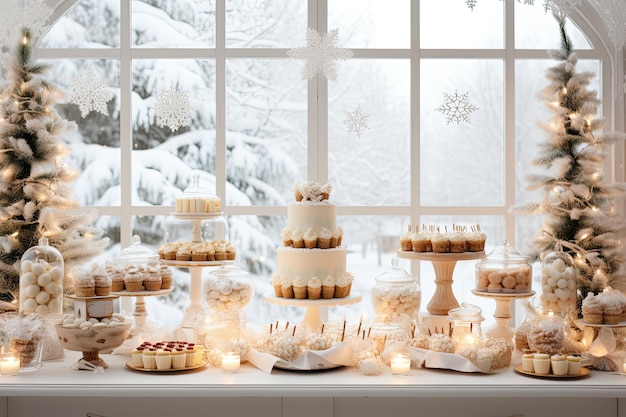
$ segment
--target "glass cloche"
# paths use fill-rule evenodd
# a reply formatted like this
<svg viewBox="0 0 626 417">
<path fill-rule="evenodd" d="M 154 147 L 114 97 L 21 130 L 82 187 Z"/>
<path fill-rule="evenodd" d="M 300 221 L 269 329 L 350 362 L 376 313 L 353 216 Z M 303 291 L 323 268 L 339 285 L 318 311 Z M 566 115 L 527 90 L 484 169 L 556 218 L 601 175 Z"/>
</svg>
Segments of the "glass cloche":
<svg viewBox="0 0 626 417">
<path fill-rule="evenodd" d="M 419 311 L 421 303 L 421 289 L 417 279 L 414 275 L 410 274 L 399 266 L 399 258 L 393 258 L 391 267 L 375 278 L 376 282 L 371 291 L 373 305 L 376 312 L 376 321 L 388 322 L 401 318 L 405 315 L 414 320 L 414 314 Z"/>
<path fill-rule="evenodd" d="M 31 247 L 23 254 L 20 264 L 20 279 L 19 312 L 26 315 L 34 313 L 42 315 L 53 314 L 60 314 L 62 310 L 64 271 L 64 263 L 62 255 L 56 248 L 49 246 L 47 238 L 43 237 L 39 241 L 38 246 Z"/>
<path fill-rule="evenodd" d="M 117 263 L 122 266 L 131 265 L 146 265 L 151 262 L 155 262 L 159 259 L 159 255 L 146 247 L 141 245 L 141 238 L 137 235 L 133 235 L 130 246 L 122 250 L 117 259 Z"/>
<path fill-rule="evenodd" d="M 216 312 L 228 312 L 235 313 L 243 311 L 252 301 L 254 294 L 254 285 L 249 273 L 240 269 L 233 263 L 228 265 L 224 265 L 210 274 L 203 287 L 203 297 L 209 308 Z"/>
<path fill-rule="evenodd" d="M 476 291 L 480 292 L 497 293 L 530 293 L 532 285 L 532 268 L 527 257 L 523 256 L 518 252 L 505 240 L 502 245 L 497 247 L 476 265 Z"/>
</svg>

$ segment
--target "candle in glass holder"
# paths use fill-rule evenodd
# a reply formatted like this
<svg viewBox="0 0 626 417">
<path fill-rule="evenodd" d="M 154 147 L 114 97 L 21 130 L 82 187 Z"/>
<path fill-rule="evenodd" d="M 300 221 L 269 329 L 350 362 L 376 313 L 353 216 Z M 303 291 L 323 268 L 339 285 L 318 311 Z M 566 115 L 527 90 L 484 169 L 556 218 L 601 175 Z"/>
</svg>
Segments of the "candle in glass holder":
<svg viewBox="0 0 626 417">
<path fill-rule="evenodd" d="M 2 353 L 0 356 L 0 375 L 15 375 L 19 372 L 20 366 L 20 361 L 19 354 L 10 352 L 8 353 Z"/>
<path fill-rule="evenodd" d="M 410 370 L 410 358 L 405 355 L 399 354 L 392 357 L 390 363 L 391 367 L 391 371 L 393 375 L 399 375 L 401 376 L 408 375 Z"/>
<path fill-rule="evenodd" d="M 229 352 L 222 354 L 222 363 L 221 367 L 223 371 L 230 372 L 237 371 L 240 367 L 240 355 L 232 352 Z"/>
</svg>

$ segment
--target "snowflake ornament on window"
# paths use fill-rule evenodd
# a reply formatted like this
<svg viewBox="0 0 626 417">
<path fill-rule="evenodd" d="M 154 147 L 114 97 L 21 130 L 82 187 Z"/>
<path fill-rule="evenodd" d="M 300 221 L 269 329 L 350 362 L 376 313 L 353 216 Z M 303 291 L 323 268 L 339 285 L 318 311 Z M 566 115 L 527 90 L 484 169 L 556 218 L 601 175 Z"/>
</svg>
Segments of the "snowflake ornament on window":
<svg viewBox="0 0 626 417">
<path fill-rule="evenodd" d="M 81 117 L 85 118 L 91 111 L 97 111 L 104 115 L 108 115 L 107 102 L 113 98 L 113 94 L 109 89 L 109 80 L 105 77 L 99 77 L 96 70 L 93 66 L 88 66 L 83 77 L 74 77 L 72 81 L 72 94 L 68 101 L 78 106 L 81 112 Z"/>
<path fill-rule="evenodd" d="M 157 97 L 155 108 L 156 113 L 157 123 L 160 127 L 168 126 L 172 131 L 176 131 L 180 127 L 189 125 L 191 116 L 190 108 L 189 93 L 173 89 L 169 89 L 160 93 Z"/>
<path fill-rule="evenodd" d="M 287 55 L 292 58 L 305 60 L 305 65 L 302 72 L 303 79 L 310 79 L 319 73 L 326 77 L 328 80 L 337 81 L 337 65 L 336 61 L 343 60 L 347 60 L 353 56 L 353 52 L 349 49 L 337 47 L 338 35 L 338 29 L 331 30 L 330 32 L 321 36 L 318 32 L 308 27 L 306 37 L 307 43 L 306 47 L 295 48 L 288 51 Z"/>
<path fill-rule="evenodd" d="M 346 125 L 347 127 L 348 134 L 353 133 L 357 135 L 360 139 L 362 129 L 369 129 L 367 122 L 371 115 L 363 113 L 361 112 L 360 105 L 356 105 L 358 106 L 351 112 L 345 111 L 346 117 L 342 123 Z"/>
<path fill-rule="evenodd" d="M 32 39 L 37 39 L 44 33 L 47 27 L 47 23 L 53 12 L 52 8 L 48 6 L 45 0 L 12 0 L 8 2 L 4 2 L 2 13 L 0 13 L 0 44 L 10 48 L 17 44 L 22 32 L 22 28 L 27 28 L 30 30 Z"/>
<path fill-rule="evenodd" d="M 463 121 L 471 124 L 469 117 L 470 114 L 479 109 L 469 102 L 468 97 L 468 93 L 460 94 L 455 90 L 454 94 L 450 95 L 444 92 L 444 103 L 434 110 L 441 112 L 441 113 L 446 116 L 447 125 L 454 121 L 458 124 Z"/>
</svg>

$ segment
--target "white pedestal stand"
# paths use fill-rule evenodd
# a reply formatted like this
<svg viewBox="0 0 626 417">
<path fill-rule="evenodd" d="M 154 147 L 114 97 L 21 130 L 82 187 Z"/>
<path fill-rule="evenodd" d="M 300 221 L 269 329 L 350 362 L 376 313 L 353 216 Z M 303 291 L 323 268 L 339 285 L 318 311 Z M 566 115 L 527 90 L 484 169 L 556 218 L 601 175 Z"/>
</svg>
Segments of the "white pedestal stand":
<svg viewBox="0 0 626 417">
<path fill-rule="evenodd" d="M 168 289 L 163 289 L 155 291 L 150 291 L 128 292 L 129 291 L 113 292 L 112 294 L 117 296 L 126 297 L 135 297 L 135 305 L 133 314 L 134 318 L 134 325 L 130 332 L 130 336 L 138 336 L 142 331 L 148 316 L 148 314 L 145 303 L 144 297 L 149 296 L 158 296 L 168 294 L 173 290 L 170 288 Z"/>
<path fill-rule="evenodd" d="M 263 295 L 264 300 L 271 304 L 282 306 L 301 307 L 306 308 L 305 316 L 301 323 L 308 325 L 311 330 L 315 332 L 320 332 L 324 322 L 321 315 L 320 308 L 327 307 L 349 305 L 355 304 L 360 302 L 362 297 L 357 293 L 344 298 L 321 299 L 315 300 L 275 297 L 274 293 L 268 293 Z"/>
<path fill-rule="evenodd" d="M 491 293 L 479 292 L 474 289 L 472 292 L 476 296 L 495 299 L 496 303 L 496 309 L 493 316 L 496 322 L 495 324 L 486 329 L 485 336 L 489 338 L 503 338 L 508 341 L 512 341 L 514 336 L 514 332 L 509 326 L 509 321 L 511 317 L 510 309 L 512 301 L 516 299 L 522 299 L 531 297 L 536 293 L 533 291 L 526 293 Z"/>
</svg>

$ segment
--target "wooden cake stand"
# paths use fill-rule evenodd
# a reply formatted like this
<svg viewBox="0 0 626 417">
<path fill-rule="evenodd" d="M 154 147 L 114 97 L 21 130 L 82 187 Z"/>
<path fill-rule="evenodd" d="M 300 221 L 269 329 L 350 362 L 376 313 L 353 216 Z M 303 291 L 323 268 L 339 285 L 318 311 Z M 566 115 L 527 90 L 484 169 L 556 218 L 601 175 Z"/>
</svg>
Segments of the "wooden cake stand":
<svg viewBox="0 0 626 417">
<path fill-rule="evenodd" d="M 398 251 L 397 254 L 399 258 L 414 260 L 425 260 L 431 262 L 435 273 L 435 279 L 436 289 L 430 301 L 427 306 L 427 311 L 434 315 L 447 315 L 449 310 L 459 307 L 459 303 L 454 295 L 452 287 L 453 281 L 453 273 L 457 261 L 474 260 L 479 259 L 484 256 L 484 251 L 478 252 L 450 253 L 417 252 L 407 251 Z"/>
<path fill-rule="evenodd" d="M 320 308 L 355 304 L 361 301 L 361 294 L 357 293 L 353 293 L 347 297 L 342 298 L 322 299 L 313 300 L 305 299 L 286 298 L 278 297 L 272 292 L 263 295 L 264 300 L 268 303 L 281 306 L 302 307 L 306 308 L 305 316 L 302 321 L 303 324 L 307 324 L 312 331 L 320 332 L 324 323 L 320 313 Z"/>
</svg>

